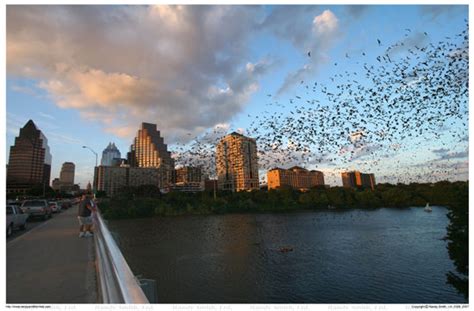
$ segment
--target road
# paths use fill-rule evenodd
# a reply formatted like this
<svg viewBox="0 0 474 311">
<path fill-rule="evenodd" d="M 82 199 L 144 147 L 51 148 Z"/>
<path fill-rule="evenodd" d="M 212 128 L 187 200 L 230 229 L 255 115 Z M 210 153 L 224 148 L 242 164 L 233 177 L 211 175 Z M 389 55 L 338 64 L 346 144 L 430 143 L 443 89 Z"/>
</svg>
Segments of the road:
<svg viewBox="0 0 474 311">
<path fill-rule="evenodd" d="M 7 282 L 6 296 L 8 304 L 21 303 L 42 303 L 46 304 L 53 303 L 71 304 L 82 303 L 97 303 L 97 286 L 94 253 L 94 238 L 78 238 L 77 205 L 69 209 L 53 216 L 53 218 L 45 222 L 34 222 L 26 232 L 11 238 L 7 245 L 6 256 L 7 270 L 6 274 Z"/>
</svg>

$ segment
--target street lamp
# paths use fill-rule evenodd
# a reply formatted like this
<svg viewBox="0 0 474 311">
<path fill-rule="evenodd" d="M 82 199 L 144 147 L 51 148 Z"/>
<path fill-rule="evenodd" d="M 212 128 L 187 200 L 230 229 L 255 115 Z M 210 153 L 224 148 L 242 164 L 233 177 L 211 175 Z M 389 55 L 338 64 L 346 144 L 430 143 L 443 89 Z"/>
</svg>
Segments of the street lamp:
<svg viewBox="0 0 474 311">
<path fill-rule="evenodd" d="M 95 161 L 94 176 L 95 174 L 95 170 L 97 166 L 98 162 L 98 154 L 91 148 L 87 146 L 82 146 L 82 148 L 85 148 L 90 150 L 95 156 Z M 96 190 L 95 179 L 93 182 L 93 187 L 94 197 L 96 193 Z"/>
<path fill-rule="evenodd" d="M 85 148 L 90 150 L 95 156 L 96 162 L 95 160 L 95 165 L 97 168 L 98 160 L 98 155 L 94 150 L 87 146 L 82 146 L 82 148 Z"/>
</svg>

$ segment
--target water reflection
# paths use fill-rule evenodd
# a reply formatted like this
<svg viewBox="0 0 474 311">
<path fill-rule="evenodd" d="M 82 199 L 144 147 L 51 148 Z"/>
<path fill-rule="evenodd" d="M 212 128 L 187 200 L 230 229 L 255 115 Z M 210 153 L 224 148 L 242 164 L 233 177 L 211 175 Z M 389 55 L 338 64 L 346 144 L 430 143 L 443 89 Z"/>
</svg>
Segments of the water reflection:
<svg viewBox="0 0 474 311">
<path fill-rule="evenodd" d="M 417 208 L 405 209 L 380 209 L 372 211 L 353 210 L 344 212 L 328 211 L 281 214 L 258 214 L 191 216 L 132 220 L 111 221 L 109 226 L 119 234 L 123 252 L 134 273 L 157 280 L 160 302 L 222 302 L 258 302 L 373 303 L 445 303 L 464 302 L 463 298 L 445 283 L 445 273 L 453 268 L 447 253 L 445 241 L 439 240 L 446 234 L 446 208 L 434 207 L 432 213 L 428 214 Z M 287 252 L 280 252 L 281 247 L 292 248 Z"/>
</svg>

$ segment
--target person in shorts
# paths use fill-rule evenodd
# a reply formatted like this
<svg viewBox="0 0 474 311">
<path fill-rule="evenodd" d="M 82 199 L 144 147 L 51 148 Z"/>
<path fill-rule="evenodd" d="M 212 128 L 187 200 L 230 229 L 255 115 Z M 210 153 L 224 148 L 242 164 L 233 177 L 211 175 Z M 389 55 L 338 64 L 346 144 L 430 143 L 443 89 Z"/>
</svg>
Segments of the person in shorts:
<svg viewBox="0 0 474 311">
<path fill-rule="evenodd" d="M 90 198 L 85 194 L 83 194 L 78 208 L 78 218 L 80 226 L 80 232 L 79 236 L 80 238 L 85 237 L 89 237 L 93 236 L 92 229 L 92 216 L 93 204 Z"/>
</svg>

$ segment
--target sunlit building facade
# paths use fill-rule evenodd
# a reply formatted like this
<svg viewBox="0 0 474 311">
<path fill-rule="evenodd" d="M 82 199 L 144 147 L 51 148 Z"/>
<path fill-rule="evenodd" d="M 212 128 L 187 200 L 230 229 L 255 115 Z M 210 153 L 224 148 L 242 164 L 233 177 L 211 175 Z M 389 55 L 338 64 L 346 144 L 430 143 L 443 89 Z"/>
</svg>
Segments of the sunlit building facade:
<svg viewBox="0 0 474 311">
<path fill-rule="evenodd" d="M 276 168 L 272 169 L 267 172 L 267 177 L 268 189 L 275 189 L 283 187 L 289 187 L 300 190 L 306 190 L 318 186 L 324 186 L 324 175 L 321 171 L 313 170 L 309 170 L 296 166 L 288 169 Z"/>
<path fill-rule="evenodd" d="M 247 137 L 238 133 L 234 132 L 221 139 L 217 146 L 217 155 L 216 160 L 218 180 L 218 188 L 221 190 L 239 191 L 248 190 L 259 190 L 259 184 L 257 148 L 255 139 Z"/>
<path fill-rule="evenodd" d="M 51 156 L 47 140 L 43 133 L 38 129 L 31 119 L 20 130 L 19 136 L 15 138 L 15 144 L 10 147 L 9 159 L 7 173 L 7 192 L 24 192 L 29 190 L 32 186 L 37 185 L 49 186 L 51 170 L 52 156 Z"/>
<path fill-rule="evenodd" d="M 168 187 L 171 182 L 172 172 L 174 168 L 174 161 L 171 156 L 171 152 L 169 152 L 163 138 L 158 130 L 156 124 L 146 123 L 142 123 L 141 127 L 138 131 L 137 135 L 134 139 L 134 141 L 130 148 L 130 151 L 127 155 L 127 160 L 130 167 L 151 168 L 156 168 L 160 169 L 160 184 L 163 187 Z"/>
<path fill-rule="evenodd" d="M 360 171 L 352 171 L 348 172 L 345 172 L 341 173 L 342 183 L 343 183 L 343 187 L 350 188 L 369 188 L 373 190 L 375 189 L 375 179 L 374 174 L 370 173 L 369 174 L 358 172 Z"/>
<path fill-rule="evenodd" d="M 173 170 L 172 177 L 172 190 L 178 191 L 195 192 L 204 190 L 204 184 L 201 167 L 196 167 L 186 166 Z"/>
</svg>

